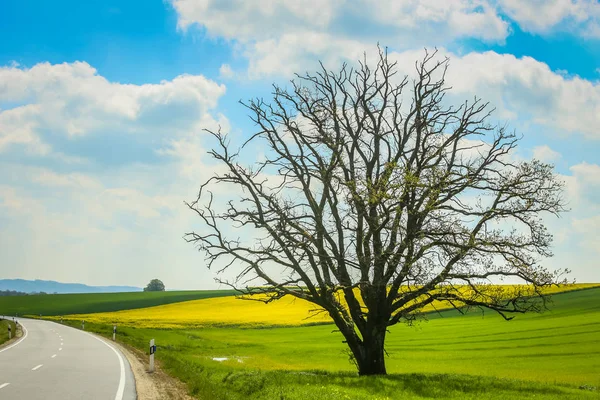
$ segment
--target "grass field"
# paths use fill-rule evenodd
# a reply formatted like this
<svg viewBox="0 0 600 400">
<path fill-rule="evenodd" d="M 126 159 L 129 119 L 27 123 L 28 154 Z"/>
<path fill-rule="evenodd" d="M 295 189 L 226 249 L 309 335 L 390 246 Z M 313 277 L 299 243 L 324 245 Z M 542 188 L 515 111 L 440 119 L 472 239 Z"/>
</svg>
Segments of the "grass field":
<svg viewBox="0 0 600 400">
<path fill-rule="evenodd" d="M 216 327 L 201 329 L 142 329 L 120 325 L 118 339 L 140 349 L 146 349 L 150 339 L 155 338 L 158 346 L 157 357 L 167 371 L 187 383 L 191 392 L 200 398 L 225 399 L 382 399 L 600 399 L 600 287 L 555 295 L 552 310 L 542 314 L 521 315 L 508 322 L 491 313 L 472 313 L 462 316 L 453 310 L 429 315 L 429 320 L 413 326 L 399 325 L 391 327 L 387 339 L 387 364 L 390 375 L 385 377 L 358 377 L 348 358 L 342 338 L 333 325 L 254 329 Z M 85 328 L 107 335 L 111 333 L 109 325 L 92 323 Z"/>
<path fill-rule="evenodd" d="M 12 336 L 14 339 L 16 332 L 16 326 L 14 322 L 2 319 L 0 319 L 0 345 L 8 341 L 8 328 L 10 325 L 12 332 Z"/>
<path fill-rule="evenodd" d="M 150 328 L 195 328 L 215 326 L 250 326 L 261 327 L 314 325 L 332 322 L 328 314 L 313 312 L 318 307 L 306 301 L 287 296 L 275 302 L 267 304 L 258 301 L 242 300 L 233 296 L 214 298 L 203 298 L 205 299 L 170 304 L 150 308 L 126 310 L 117 312 L 75 315 L 71 318 L 102 324 L 114 324 Z M 547 293 L 564 292 L 598 286 L 597 284 L 576 284 L 548 288 Z M 435 302 L 425 308 L 424 311 L 445 310 L 451 305 L 441 302 Z M 513 286 L 506 286 L 508 291 Z"/>
<path fill-rule="evenodd" d="M 121 310 L 142 308 L 211 297 L 230 296 L 235 292 L 231 290 L 183 291 L 149 292 L 102 293 L 84 294 L 60 294 L 13 296 L 0 297 L 0 315 L 33 315 L 54 316 L 70 314 L 106 312 Z"/>
</svg>

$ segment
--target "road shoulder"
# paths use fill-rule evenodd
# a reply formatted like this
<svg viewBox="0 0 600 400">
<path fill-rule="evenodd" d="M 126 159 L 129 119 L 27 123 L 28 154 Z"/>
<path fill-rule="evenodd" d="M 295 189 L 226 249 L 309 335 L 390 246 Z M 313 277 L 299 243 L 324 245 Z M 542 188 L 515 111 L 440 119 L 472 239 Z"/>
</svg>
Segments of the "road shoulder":
<svg viewBox="0 0 600 400">
<path fill-rule="evenodd" d="M 187 388 L 185 384 L 165 373 L 160 367 L 158 362 L 155 363 L 155 370 L 152 374 L 148 372 L 148 356 L 139 350 L 117 342 L 110 342 L 118 348 L 127 359 L 135 377 L 135 384 L 138 400 L 191 400 L 194 398 L 187 394 Z"/>
<path fill-rule="evenodd" d="M 16 332 L 15 336 L 11 339 L 6 341 L 2 343 L 0 343 L 0 351 L 4 348 L 12 345 L 16 342 L 20 340 L 20 339 L 23 335 L 23 330 L 21 324 L 17 324 L 16 327 Z"/>
</svg>

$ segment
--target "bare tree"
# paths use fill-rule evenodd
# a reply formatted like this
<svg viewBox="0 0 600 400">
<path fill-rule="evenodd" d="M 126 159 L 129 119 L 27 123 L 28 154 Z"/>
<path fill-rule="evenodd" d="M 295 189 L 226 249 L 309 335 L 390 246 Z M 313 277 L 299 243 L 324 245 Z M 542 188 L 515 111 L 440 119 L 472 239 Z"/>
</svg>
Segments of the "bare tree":
<svg viewBox="0 0 600 400">
<path fill-rule="evenodd" d="M 249 109 L 259 131 L 235 151 L 224 133 L 211 131 L 219 145 L 209 153 L 227 170 L 208 179 L 201 187 L 197 200 L 187 205 L 198 214 L 203 224 L 203 231 L 187 233 L 185 239 L 196 244 L 206 254 L 209 267 L 221 264 L 220 272 L 237 269 L 237 278 L 223 281 L 247 294 L 262 293 L 262 300 L 268 302 L 288 295 L 310 301 L 328 313 L 343 335 L 361 375 L 385 374 L 384 343 L 388 327 L 402 321 L 413 321 L 425 306 L 440 301 L 463 310 L 470 307 L 490 308 L 509 320 L 514 313 L 542 310 L 546 305 L 543 287 L 558 283 L 564 271 L 552 272 L 539 265 L 542 258 L 550 256 L 551 237 L 539 216 L 544 212 L 557 215 L 564 210 L 561 182 L 554 175 L 552 166 L 538 161 L 517 161 L 510 155 L 520 139 L 504 127 L 487 124 L 491 109 L 477 98 L 458 107 L 447 106 L 444 97 L 449 88 L 444 80 L 449 61 L 429 52 L 416 65 L 416 79 L 398 78 L 396 64 L 388 59 L 387 50 L 380 49 L 377 65 L 372 70 L 365 59 L 354 69 L 345 64 L 337 73 L 322 67 L 316 74 L 297 75 L 288 89 L 274 85 L 273 101 L 269 104 L 258 98 L 242 104 Z M 241 166 L 239 156 L 252 142 L 264 145 L 266 156 L 252 166 Z M 224 203 L 210 188 L 220 184 L 233 185 L 240 193 Z M 507 277 L 524 283 L 508 291 L 492 283 Z M 255 234 L 239 238 L 231 234 L 231 229 L 255 230 Z M 406 91 L 412 99 L 410 105 L 401 103 Z"/>
</svg>

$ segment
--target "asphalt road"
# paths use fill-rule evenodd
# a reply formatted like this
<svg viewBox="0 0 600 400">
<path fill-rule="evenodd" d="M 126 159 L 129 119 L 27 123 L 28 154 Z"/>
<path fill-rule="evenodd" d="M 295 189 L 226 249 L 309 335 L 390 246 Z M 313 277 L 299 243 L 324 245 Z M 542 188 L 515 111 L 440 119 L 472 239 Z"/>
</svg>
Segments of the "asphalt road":
<svg viewBox="0 0 600 400">
<path fill-rule="evenodd" d="M 56 399 L 97 400 L 131 400 L 136 398 L 134 378 L 128 361 L 119 350 L 109 342 L 83 331 L 47 321 L 31 320 L 18 318 L 19 323 L 24 327 L 24 334 L 19 341 L 8 346 L 0 348 L 0 399 L 52 400 Z"/>
</svg>

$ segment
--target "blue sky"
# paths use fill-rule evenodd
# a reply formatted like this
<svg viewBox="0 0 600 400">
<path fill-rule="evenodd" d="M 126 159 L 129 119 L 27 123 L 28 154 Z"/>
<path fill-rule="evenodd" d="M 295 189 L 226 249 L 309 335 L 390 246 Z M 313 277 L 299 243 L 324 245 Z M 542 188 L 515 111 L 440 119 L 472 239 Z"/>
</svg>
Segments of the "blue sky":
<svg viewBox="0 0 600 400">
<path fill-rule="evenodd" d="M 457 100 L 479 96 L 497 106 L 495 117 L 525 135 L 518 156 L 553 162 L 566 183 L 571 212 L 547 225 L 555 231 L 555 257 L 546 262 L 551 269 L 569 265 L 578 281 L 600 281 L 600 269 L 596 261 L 600 255 L 600 44 L 600 3 L 595 0 L 449 0 L 445 2 L 380 0 L 318 0 L 258 2 L 231 0 L 60 1 L 8 0 L 0 3 L 0 80 L 0 278 L 52 279 L 93 284 L 128 284 L 141 286 L 154 277 L 162 278 L 169 288 L 213 288 L 212 273 L 204 268 L 202 257 L 180 238 L 198 223 L 182 204 L 193 198 L 199 182 L 214 168 L 205 153 L 210 144 L 200 129 L 220 125 L 237 135 L 246 136 L 254 130 L 238 100 L 259 96 L 269 98 L 271 82 L 284 83 L 293 73 L 315 70 L 319 58 L 332 68 L 344 61 L 354 62 L 364 51 L 371 52 L 377 42 L 389 47 L 401 70 L 408 73 L 424 47 L 436 47 L 451 58 L 450 82 Z"/>
</svg>

